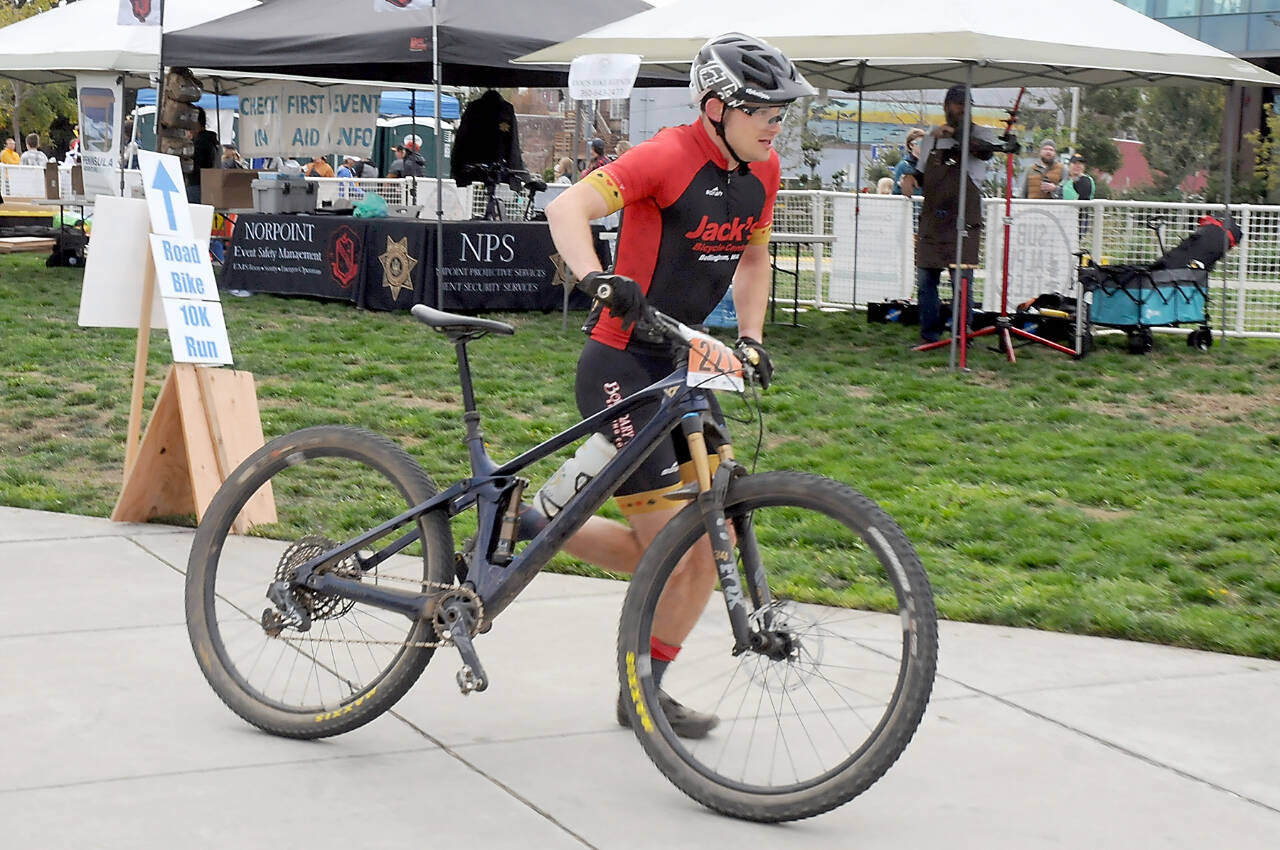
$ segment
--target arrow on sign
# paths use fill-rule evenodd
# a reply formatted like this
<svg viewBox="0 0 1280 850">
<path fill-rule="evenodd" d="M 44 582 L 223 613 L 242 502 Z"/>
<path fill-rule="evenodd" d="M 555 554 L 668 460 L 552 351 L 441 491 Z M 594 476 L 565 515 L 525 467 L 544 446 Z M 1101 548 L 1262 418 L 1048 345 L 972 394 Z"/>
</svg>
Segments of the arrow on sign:
<svg viewBox="0 0 1280 850">
<path fill-rule="evenodd" d="M 177 225 L 173 201 L 170 195 L 179 191 L 179 187 L 175 185 L 167 170 L 161 165 L 157 169 L 151 186 L 163 194 L 165 209 L 168 220 L 168 228 L 171 233 L 177 230 Z"/>
</svg>

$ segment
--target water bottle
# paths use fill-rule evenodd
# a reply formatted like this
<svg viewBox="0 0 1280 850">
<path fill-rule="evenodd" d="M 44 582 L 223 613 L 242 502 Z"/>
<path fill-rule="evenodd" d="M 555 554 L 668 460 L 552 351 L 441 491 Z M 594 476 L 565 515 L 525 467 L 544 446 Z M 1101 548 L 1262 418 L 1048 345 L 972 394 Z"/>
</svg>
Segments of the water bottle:
<svg viewBox="0 0 1280 850">
<path fill-rule="evenodd" d="M 617 451 L 612 442 L 600 433 L 592 435 L 547 481 L 534 495 L 533 505 L 546 519 L 551 519 L 581 490 L 586 486 Z"/>
</svg>

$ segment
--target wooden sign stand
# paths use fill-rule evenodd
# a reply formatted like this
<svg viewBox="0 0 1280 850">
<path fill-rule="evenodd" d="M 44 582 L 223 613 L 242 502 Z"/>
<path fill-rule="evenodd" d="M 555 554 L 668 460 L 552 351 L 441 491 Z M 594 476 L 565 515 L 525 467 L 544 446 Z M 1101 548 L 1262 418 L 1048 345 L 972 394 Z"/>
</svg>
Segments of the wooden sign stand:
<svg viewBox="0 0 1280 850">
<path fill-rule="evenodd" d="M 126 450 L 124 483 L 111 517 L 112 521 L 143 522 L 158 516 L 194 515 L 201 520 L 217 490 L 239 463 L 264 444 L 253 373 L 178 363 L 170 367 L 140 446 L 138 437 L 147 365 L 156 274 L 150 251 L 146 252 Z M 232 532 L 242 534 L 255 524 L 276 522 L 277 516 L 269 482 L 250 499 L 232 525 Z"/>
<path fill-rule="evenodd" d="M 125 482 L 111 518 L 123 522 L 143 522 L 157 516 L 194 514 L 201 519 L 215 493 L 239 462 L 264 444 L 252 373 L 174 363 L 168 373 L 135 460 L 126 474 Z M 252 525 L 277 521 L 273 496 L 269 482 L 252 497 L 233 523 L 232 533 L 245 534 Z"/>
</svg>

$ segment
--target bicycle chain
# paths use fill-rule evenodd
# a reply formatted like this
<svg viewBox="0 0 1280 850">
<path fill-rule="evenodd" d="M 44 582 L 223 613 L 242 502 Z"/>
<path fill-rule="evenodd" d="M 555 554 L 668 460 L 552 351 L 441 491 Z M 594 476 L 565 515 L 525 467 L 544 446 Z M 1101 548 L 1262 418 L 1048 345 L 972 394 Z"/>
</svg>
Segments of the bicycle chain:
<svg viewBox="0 0 1280 850">
<path fill-rule="evenodd" d="M 421 580 L 391 575 L 381 575 L 376 578 L 380 581 L 397 581 L 419 585 L 424 589 L 438 588 L 444 591 L 458 591 L 477 607 L 474 628 L 477 632 L 483 622 L 484 614 L 483 601 L 473 590 L 460 585 Z M 305 640 L 313 642 L 329 642 L 355 644 L 401 646 L 411 648 L 436 648 L 453 646 L 452 637 L 443 637 L 435 641 L 406 641 L 359 639 L 344 639 L 319 637 L 308 634 Z M 276 639 L 290 640 L 282 633 Z"/>
</svg>

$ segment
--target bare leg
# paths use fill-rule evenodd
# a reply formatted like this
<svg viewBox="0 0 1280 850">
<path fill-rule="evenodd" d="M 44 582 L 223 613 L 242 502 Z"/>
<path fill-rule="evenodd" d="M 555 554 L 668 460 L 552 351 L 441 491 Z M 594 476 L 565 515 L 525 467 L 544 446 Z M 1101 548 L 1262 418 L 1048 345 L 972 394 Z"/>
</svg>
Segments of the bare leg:
<svg viewBox="0 0 1280 850">
<path fill-rule="evenodd" d="M 633 573 L 641 555 L 659 532 L 683 506 L 676 506 L 670 509 L 635 514 L 629 517 L 631 527 L 597 516 L 590 519 L 565 545 L 565 552 L 611 571 Z M 692 629 L 708 601 L 717 581 L 717 575 L 709 544 L 704 536 L 683 558 L 668 581 L 655 615 L 653 636 L 672 646 L 679 646 Z"/>
</svg>

